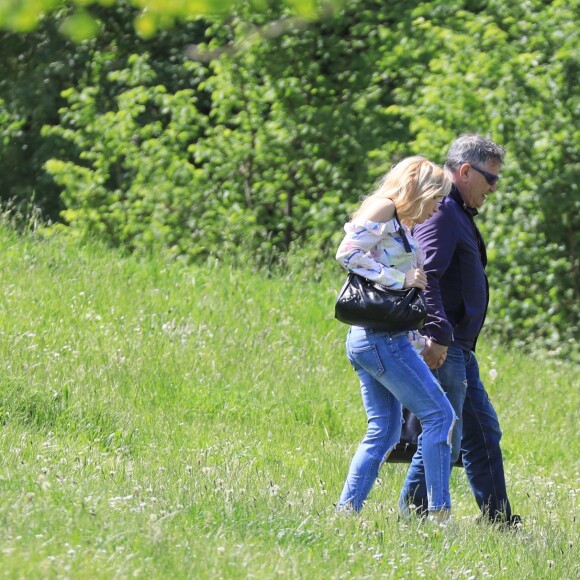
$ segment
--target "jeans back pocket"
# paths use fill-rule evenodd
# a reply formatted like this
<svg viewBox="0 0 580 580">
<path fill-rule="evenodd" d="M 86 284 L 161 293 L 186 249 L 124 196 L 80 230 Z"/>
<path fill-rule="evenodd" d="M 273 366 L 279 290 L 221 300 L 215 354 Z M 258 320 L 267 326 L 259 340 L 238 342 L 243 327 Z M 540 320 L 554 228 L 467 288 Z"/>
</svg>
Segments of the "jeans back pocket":
<svg viewBox="0 0 580 580">
<path fill-rule="evenodd" d="M 364 370 L 376 378 L 380 377 L 384 372 L 384 368 L 375 344 L 369 344 L 368 345 L 359 347 L 347 346 L 347 355 L 355 371 L 362 369 Z"/>
</svg>

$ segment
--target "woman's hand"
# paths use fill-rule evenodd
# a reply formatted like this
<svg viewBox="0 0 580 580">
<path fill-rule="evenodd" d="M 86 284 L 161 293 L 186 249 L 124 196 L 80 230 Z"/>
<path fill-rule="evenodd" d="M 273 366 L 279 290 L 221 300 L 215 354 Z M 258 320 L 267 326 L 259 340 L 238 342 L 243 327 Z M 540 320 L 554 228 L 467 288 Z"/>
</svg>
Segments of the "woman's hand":
<svg viewBox="0 0 580 580">
<path fill-rule="evenodd" d="M 427 279 L 426 275 L 424 271 L 420 269 L 412 269 L 406 272 L 403 287 L 404 288 L 416 287 L 422 290 L 425 290 L 427 283 Z"/>
</svg>

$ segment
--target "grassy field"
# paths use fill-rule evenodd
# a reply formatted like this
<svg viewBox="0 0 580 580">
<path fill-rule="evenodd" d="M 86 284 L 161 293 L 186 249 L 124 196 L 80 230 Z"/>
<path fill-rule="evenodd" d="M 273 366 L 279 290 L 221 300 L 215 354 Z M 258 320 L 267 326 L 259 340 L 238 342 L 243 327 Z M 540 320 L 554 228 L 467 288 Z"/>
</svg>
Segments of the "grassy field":
<svg viewBox="0 0 580 580">
<path fill-rule="evenodd" d="M 505 532 L 475 521 L 477 509 L 462 471 L 452 474 L 455 525 L 442 529 L 397 519 L 396 500 L 406 467 L 386 465 L 361 517 L 337 516 L 333 511 L 351 456 L 366 427 L 356 379 L 344 356 L 345 327 L 332 318 L 332 303 L 342 277 L 338 270 L 317 280 L 298 264 L 273 278 L 209 262 L 203 269 L 121 257 L 95 247 L 79 249 L 58 239 L 38 242 L 20 238 L 0 227 L 2 294 L 0 305 L 0 578 L 270 578 L 280 576 L 299 578 L 580 578 L 577 492 L 580 472 L 578 368 L 543 354 L 528 356 L 484 341 L 479 352 L 483 376 L 503 424 L 506 470 L 513 509 L 526 521 L 523 532 Z"/>
</svg>

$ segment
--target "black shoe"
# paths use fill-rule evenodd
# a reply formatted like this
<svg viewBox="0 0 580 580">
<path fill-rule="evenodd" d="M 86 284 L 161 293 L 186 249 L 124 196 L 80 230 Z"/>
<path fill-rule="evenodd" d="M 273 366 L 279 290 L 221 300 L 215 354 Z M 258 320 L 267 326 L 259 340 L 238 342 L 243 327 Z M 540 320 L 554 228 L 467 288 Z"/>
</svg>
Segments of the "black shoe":
<svg viewBox="0 0 580 580">
<path fill-rule="evenodd" d="M 516 530 L 521 530 L 523 527 L 523 522 L 520 516 L 516 514 L 512 514 L 510 517 L 508 522 L 506 522 L 507 526 L 511 529 Z"/>
<path fill-rule="evenodd" d="M 516 514 L 512 514 L 508 520 L 501 521 L 497 522 L 500 529 L 504 530 L 515 531 L 519 531 L 523 529 L 523 524 L 522 520 L 520 516 Z"/>
<path fill-rule="evenodd" d="M 484 523 L 493 525 L 497 525 L 500 529 L 519 530 L 523 529 L 523 522 L 520 516 L 516 514 L 512 514 L 508 520 L 498 518 L 492 520 L 485 516 L 480 514 L 476 519 L 476 522 L 481 524 Z"/>
</svg>

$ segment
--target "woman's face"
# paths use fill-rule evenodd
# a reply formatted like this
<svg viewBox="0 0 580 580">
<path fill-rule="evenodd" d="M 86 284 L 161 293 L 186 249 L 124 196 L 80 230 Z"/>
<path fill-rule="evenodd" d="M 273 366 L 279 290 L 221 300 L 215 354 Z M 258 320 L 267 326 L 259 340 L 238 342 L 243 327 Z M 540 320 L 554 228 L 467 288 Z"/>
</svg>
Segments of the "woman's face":
<svg viewBox="0 0 580 580">
<path fill-rule="evenodd" d="M 422 223 L 433 215 L 437 210 L 440 202 L 444 199 L 445 195 L 438 195 L 429 199 L 425 204 L 422 212 L 416 222 L 418 224 Z"/>
</svg>

